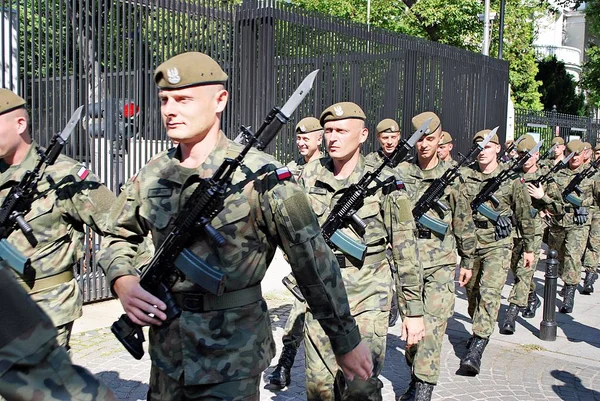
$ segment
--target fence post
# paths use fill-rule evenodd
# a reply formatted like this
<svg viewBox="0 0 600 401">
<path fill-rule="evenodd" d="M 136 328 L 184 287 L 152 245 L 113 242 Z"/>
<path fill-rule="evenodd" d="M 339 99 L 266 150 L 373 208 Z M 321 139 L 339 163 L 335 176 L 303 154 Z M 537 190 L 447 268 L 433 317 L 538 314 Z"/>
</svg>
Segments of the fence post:
<svg viewBox="0 0 600 401">
<path fill-rule="evenodd" d="M 543 321 L 540 324 L 540 339 L 546 341 L 555 341 L 557 333 L 556 310 L 556 295 L 558 272 L 558 268 L 557 251 L 553 250 L 549 250 L 546 265 L 544 292 Z"/>
</svg>

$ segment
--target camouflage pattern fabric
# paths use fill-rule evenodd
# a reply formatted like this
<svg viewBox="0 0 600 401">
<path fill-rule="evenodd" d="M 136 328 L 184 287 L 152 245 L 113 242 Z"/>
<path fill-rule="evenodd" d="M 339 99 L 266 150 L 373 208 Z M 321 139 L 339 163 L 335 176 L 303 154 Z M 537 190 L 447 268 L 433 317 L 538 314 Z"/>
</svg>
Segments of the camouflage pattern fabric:
<svg viewBox="0 0 600 401">
<path fill-rule="evenodd" d="M 375 151 L 370 153 L 365 156 L 365 161 L 372 164 L 379 165 L 383 163 L 383 159 L 379 153 L 377 152 L 379 151 Z"/>
<path fill-rule="evenodd" d="M 457 247 L 461 260 L 461 268 L 472 269 L 475 246 L 475 229 L 468 201 L 462 183 L 457 180 L 451 186 L 447 187 L 444 195 L 440 200 L 449 207 L 449 211 L 431 210 L 427 214 L 448 224 L 448 231 L 443 237 L 417 224 L 417 230 L 429 234 L 430 238 L 417 238 L 420 262 L 423 267 L 423 290 L 425 337 L 416 345 L 407 350 L 405 354 L 407 362 L 411 368 L 414 376 L 427 383 L 436 384 L 439 377 L 441 347 L 448 320 L 453 313 L 454 299 L 454 285 L 455 267 L 457 263 Z M 406 164 L 405 175 L 415 181 L 415 198 L 420 198 L 435 179 L 441 177 L 450 165 L 440 161 L 433 169 L 421 170 L 417 164 Z M 401 299 L 400 306 L 405 303 Z"/>
<path fill-rule="evenodd" d="M 303 169 L 306 164 L 306 162 L 303 156 L 302 156 L 297 159 L 288 163 L 286 166 L 289 168 L 294 177 L 296 181 L 298 181 L 302 173 Z"/>
<path fill-rule="evenodd" d="M 304 331 L 306 308 L 306 304 L 295 298 L 291 309 L 285 324 L 282 339 L 283 346 L 290 346 L 296 349 L 300 346 L 304 336 L 303 331 Z"/>
<path fill-rule="evenodd" d="M 581 262 L 586 246 L 586 241 L 588 237 L 590 229 L 590 225 L 584 225 L 577 228 L 573 227 L 566 229 L 565 228 L 552 226 L 549 231 L 548 248 L 558 251 L 558 272 L 565 285 L 578 285 L 581 279 Z"/>
<path fill-rule="evenodd" d="M 106 187 L 100 183 L 99 179 L 82 165 L 61 154 L 54 165 L 48 166 L 43 177 L 38 184 L 38 195 L 25 219 L 29 223 L 38 242 L 37 246 L 33 248 L 20 230 L 16 230 L 9 236 L 8 241 L 25 256 L 30 258 L 32 268 L 36 274 L 22 277 L 15 276 L 28 291 L 43 280 L 64 272 L 72 271 L 73 267 L 82 257 L 84 253 L 83 239 L 86 231 L 84 225 L 88 225 L 97 233 L 102 234 L 110 208 L 115 203 L 115 195 Z M 82 297 L 80 289 L 75 279 L 71 277 L 66 282 L 29 293 L 31 297 L 50 317 L 55 326 L 62 326 L 80 317 L 82 313 Z M 39 159 L 36 149 L 38 145 L 34 142 L 20 165 L 9 166 L 4 161 L 0 161 L 0 198 L 6 197 L 12 186 L 20 182 L 25 172 L 33 170 Z"/>
<path fill-rule="evenodd" d="M 596 272 L 600 258 L 600 211 L 596 210 L 591 216 L 590 233 L 589 231 L 588 240 L 584 256 L 583 264 L 585 271 Z"/>
<path fill-rule="evenodd" d="M 364 233 L 358 233 L 351 225 L 342 229 L 350 238 L 367 246 L 367 258 L 380 255 L 382 260 L 358 267 L 349 263 L 341 270 L 352 314 L 359 324 L 362 337 L 370 345 L 374 362 L 374 379 L 360 386 L 357 380 L 349 394 L 362 399 L 381 399 L 381 390 L 377 376 L 383 364 L 389 312 L 394 281 L 386 254 L 387 244 L 391 242 L 393 259 L 398 270 L 399 294 L 402 290 L 405 301 L 405 313 L 409 316 L 419 316 L 423 315 L 422 290 L 422 271 L 416 257 L 412 203 L 404 190 L 395 190 L 387 195 L 380 188 L 374 195 L 367 197 L 357 214 L 368 225 Z M 376 168 L 379 164 L 368 162 L 361 156 L 352 174 L 345 180 L 334 179 L 332 161 L 328 157 L 313 161 L 305 166 L 301 181 L 309 195 L 310 202 L 321 225 L 326 221 L 331 210 L 350 184 L 358 182 L 365 173 Z M 330 400 L 334 395 L 334 381 L 337 371 L 334 358 L 323 336 L 313 323 L 314 312 L 311 307 L 307 313 L 305 331 L 307 394 L 309 400 Z M 387 168 L 378 179 L 382 181 L 395 173 Z"/>
<path fill-rule="evenodd" d="M 320 228 L 303 191 L 292 178 L 279 179 L 276 170 L 282 165 L 269 156 L 252 148 L 245 157 L 243 166 L 234 173 L 224 208 L 211 222 L 227 241 L 224 247 L 216 248 L 208 241 L 203 232 L 199 232 L 197 238 L 188 248 L 203 260 L 226 275 L 225 292 L 235 291 L 260 284 L 278 246 L 286 253 L 301 290 L 331 341 L 335 354 L 344 354 L 356 347 L 360 341 L 359 331 L 350 313 L 337 261 L 320 234 Z M 275 354 L 267 306 L 264 299 L 238 308 L 195 313 L 183 311 L 180 317 L 168 324 L 150 328 L 150 354 L 154 367 L 183 386 L 221 383 L 254 377 L 261 374 Z M 243 149 L 221 133 L 218 142 L 204 163 L 196 169 L 180 167 L 178 147 L 159 153 L 125 187 L 111 213 L 112 222 L 97 260 L 111 282 L 123 275 L 136 275 L 132 260 L 136 254 L 137 245 L 150 231 L 156 249 L 170 231 L 175 217 L 197 185 L 197 177 L 210 178 L 226 157 L 235 157 Z M 201 293 L 200 288 L 187 279 L 175 283 L 171 292 Z M 162 394 L 163 399 L 170 399 L 168 394 Z"/>
</svg>

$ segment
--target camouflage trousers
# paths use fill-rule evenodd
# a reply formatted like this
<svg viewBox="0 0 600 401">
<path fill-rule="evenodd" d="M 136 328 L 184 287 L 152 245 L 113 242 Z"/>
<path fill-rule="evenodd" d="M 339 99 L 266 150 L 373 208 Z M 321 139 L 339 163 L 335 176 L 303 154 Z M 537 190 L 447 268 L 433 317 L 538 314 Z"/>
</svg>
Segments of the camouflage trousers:
<svg viewBox="0 0 600 401">
<path fill-rule="evenodd" d="M 584 255 L 583 264 L 585 271 L 595 272 L 600 261 L 600 212 L 592 212 L 592 217 L 588 240 Z"/>
<path fill-rule="evenodd" d="M 56 339 L 58 344 L 66 349 L 70 354 L 70 348 L 69 343 L 73 327 L 74 322 L 70 322 L 68 323 L 57 327 L 58 334 Z"/>
<path fill-rule="evenodd" d="M 384 363 L 388 325 L 389 311 L 366 311 L 354 316 L 360 331 L 362 339 L 371 351 L 373 363 L 373 377 L 366 381 L 358 379 L 346 383 L 347 389 L 339 389 L 339 382 L 334 379 L 339 369 L 328 338 L 317 321 L 309 311 L 306 315 L 305 340 L 306 385 L 307 401 L 335 401 L 335 391 L 352 399 L 358 399 L 366 401 L 382 401 L 381 391 L 383 384 L 378 378 Z"/>
<path fill-rule="evenodd" d="M 535 249 L 533 266 L 525 268 L 523 258 L 524 243 L 522 238 L 513 238 L 513 247 L 510 267 L 514 277 L 514 282 L 508 300 L 509 303 L 515 304 L 520 307 L 526 307 L 529 292 L 535 292 L 536 286 L 533 278 L 539 258 L 539 250 L 541 246 L 541 237 L 537 236 L 535 238 L 534 249 Z"/>
<path fill-rule="evenodd" d="M 306 303 L 302 302 L 295 298 L 295 301 L 290 312 L 285 325 L 282 340 L 284 346 L 292 347 L 296 350 L 300 345 L 304 336 L 304 329 L 306 309 Z"/>
<path fill-rule="evenodd" d="M 566 285 L 576 285 L 580 282 L 581 276 L 581 267 L 582 259 L 586 246 L 590 228 L 589 226 L 580 226 L 565 228 L 552 226 L 549 233 L 548 248 L 558 251 L 558 259 L 559 263 L 558 268 L 560 277 Z"/>
<path fill-rule="evenodd" d="M 477 249 L 475 253 L 472 278 L 466 286 L 467 297 L 468 301 L 468 312 L 473 321 L 473 333 L 479 337 L 486 339 L 490 337 L 494 330 L 501 302 L 501 292 L 507 277 L 510 264 L 511 250 L 511 246 L 486 249 Z"/>
<path fill-rule="evenodd" d="M 163 372 L 152 363 L 150 377 L 149 390 L 147 396 L 147 401 L 260 401 L 259 392 L 260 376 L 256 376 L 234 381 L 202 385 L 185 385 L 183 382 L 183 374 L 179 380 L 175 380 Z"/>
<path fill-rule="evenodd" d="M 453 315 L 455 299 L 454 288 L 455 264 L 430 267 L 423 270 L 423 293 L 425 336 L 418 344 L 407 349 L 405 355 L 407 363 L 411 368 L 412 374 L 422 381 L 432 384 L 437 384 L 440 372 L 440 357 L 443 339 L 447 326 L 448 319 Z"/>
</svg>

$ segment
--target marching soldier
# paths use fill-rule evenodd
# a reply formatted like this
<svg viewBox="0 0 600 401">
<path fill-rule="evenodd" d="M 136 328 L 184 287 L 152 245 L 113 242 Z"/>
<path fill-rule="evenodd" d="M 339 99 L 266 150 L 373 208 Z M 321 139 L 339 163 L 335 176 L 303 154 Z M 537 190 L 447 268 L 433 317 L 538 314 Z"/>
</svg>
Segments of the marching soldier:
<svg viewBox="0 0 600 401">
<path fill-rule="evenodd" d="M 597 144 L 594 149 L 594 160 L 596 160 L 600 159 L 600 144 Z"/>
<path fill-rule="evenodd" d="M 307 117 L 298 122 L 295 129 L 296 137 L 296 145 L 301 156 L 297 159 L 287 164 L 287 166 L 292 172 L 297 181 L 301 173 L 303 166 L 307 164 L 309 161 L 319 159 L 322 155 L 320 149 L 322 143 L 323 131 L 318 119 L 314 117 Z"/>
<path fill-rule="evenodd" d="M 588 142 L 583 142 L 584 146 L 584 164 L 589 164 L 592 159 L 593 153 L 592 147 L 590 143 Z"/>
<path fill-rule="evenodd" d="M 454 288 L 454 280 L 457 261 L 457 249 L 461 259 L 459 283 L 463 287 L 470 280 L 473 261 L 473 254 L 476 246 L 474 234 L 475 230 L 468 202 L 460 182 L 455 181 L 453 185 L 447 187 L 444 195 L 440 200 L 450 208 L 446 211 L 440 210 L 432 210 L 427 213 L 449 225 L 445 235 L 438 234 L 417 222 L 417 246 L 419 250 L 419 259 L 423 269 L 423 294 L 425 335 L 422 341 L 417 344 L 407 348 L 405 355 L 412 372 L 410 386 L 400 400 L 414 399 L 420 401 L 429 401 L 439 378 L 441 348 L 448 320 L 453 314 L 455 301 Z M 412 118 L 412 127 L 416 129 L 428 119 L 432 119 L 427 132 L 416 144 L 417 152 L 417 164 L 404 164 L 406 177 L 414 180 L 416 190 L 415 199 L 419 199 L 435 179 L 441 177 L 450 165 L 440 160 L 438 143 L 443 135 L 439 117 L 433 112 L 424 112 Z"/>
<path fill-rule="evenodd" d="M 388 157 L 392 155 L 397 146 L 398 146 L 401 134 L 400 128 L 398 123 L 392 119 L 384 119 L 377 124 L 376 129 L 377 138 L 380 145 L 380 150 L 376 151 L 370 153 L 366 156 L 366 160 L 381 164 L 383 160 L 379 153 L 379 151 L 383 152 L 384 155 Z"/>
<path fill-rule="evenodd" d="M 446 131 L 442 131 L 441 138 L 437 149 L 437 153 L 439 158 L 442 162 L 449 163 L 452 168 L 456 163 L 452 157 L 451 152 L 453 148 L 453 139 L 451 135 Z"/>
<path fill-rule="evenodd" d="M 366 381 L 355 380 L 344 385 L 330 347 L 322 330 L 316 322 L 317 312 L 311 308 L 307 311 L 305 332 L 306 368 L 306 388 L 308 401 L 324 400 L 332 401 L 335 393 L 348 400 L 382 400 L 382 383 L 378 376 L 382 370 L 385 353 L 389 313 L 394 282 L 386 253 L 388 242 L 392 245 L 393 260 L 398 270 L 398 280 L 405 299 L 406 313 L 403 324 L 403 337 L 409 346 L 417 344 L 423 336 L 422 274 L 416 256 L 416 251 L 413 231 L 415 227 L 412 215 L 412 203 L 402 188 L 402 183 L 395 181 L 365 198 L 364 205 L 355 213 L 367 226 L 360 228 L 353 225 L 340 229 L 350 238 L 367 247 L 364 260 L 356 259 L 336 249 L 336 256 L 339 262 L 352 313 L 359 325 L 362 337 L 368 342 L 374 363 L 373 376 Z M 311 203 L 321 225 L 326 222 L 330 212 L 347 189 L 362 178 L 364 174 L 377 168 L 380 164 L 367 161 L 360 154 L 360 146 L 367 140 L 368 131 L 365 127 L 365 114 L 359 106 L 350 102 L 341 102 L 333 105 L 324 110 L 320 117 L 329 156 L 306 164 L 301 180 L 308 192 Z M 385 169 L 375 181 L 379 184 L 395 174 L 393 170 Z"/>
<path fill-rule="evenodd" d="M 74 276 L 73 267 L 83 256 L 83 240 L 86 232 L 85 224 L 101 235 L 111 206 L 115 201 L 115 196 L 99 179 L 81 164 L 61 154 L 55 163 L 47 167 L 37 189 L 37 194 L 25 219 L 29 224 L 38 245 L 34 247 L 21 230 L 14 230 L 6 240 L 31 261 L 31 271 L 22 276 L 15 272 L 16 278 L 34 300 L 50 318 L 58 331 L 57 340 L 59 345 L 69 348 L 69 341 L 74 320 L 82 316 L 82 293 Z M 31 139 L 29 114 L 25 108 L 25 100 L 6 89 L 0 89 L 0 127 L 3 139 L 0 148 L 0 198 L 5 199 L 12 187 L 20 182 L 27 171 L 32 171 L 40 159 L 37 143 Z"/>
<path fill-rule="evenodd" d="M 547 159 L 543 160 L 539 163 L 540 167 L 544 168 L 551 167 L 555 165 L 565 157 L 565 150 L 566 148 L 564 140 L 562 137 L 554 137 L 551 143 L 552 146 L 557 145 L 554 149 L 554 152 L 551 159 Z"/>
<path fill-rule="evenodd" d="M 529 268 L 534 262 L 534 230 L 533 219 L 530 212 L 530 199 L 525 187 L 514 177 L 509 177 L 509 181 L 504 183 L 494 195 L 500 203 L 495 207 L 489 200 L 485 205 L 499 215 L 495 222 L 474 210 L 473 218 L 476 228 L 477 247 L 475 253 L 472 277 L 467 285 L 468 311 L 473 320 L 473 335 L 469 342 L 468 351 L 460 363 L 461 370 L 471 374 L 479 374 L 482 356 L 496 324 L 501 298 L 501 291 L 506 280 L 511 258 L 513 243 L 511 232 L 510 216 L 514 214 L 523 227 L 524 265 Z M 500 174 L 503 169 L 497 162 L 497 156 L 500 151 L 498 136 L 494 135 L 491 140 L 479 154 L 475 165 L 461 169 L 469 199 L 474 200 L 487 181 Z M 481 130 L 475 136 L 473 142 L 480 142 L 491 130 Z"/>
<path fill-rule="evenodd" d="M 224 246 L 215 248 L 204 233 L 199 233 L 187 247 L 196 256 L 227 277 L 223 295 L 207 293 L 187 277 L 177 280 L 170 291 L 182 314 L 164 325 L 166 304 L 143 289 L 131 259 L 142 239 L 150 232 L 157 250 L 172 229 L 172 223 L 201 179 L 210 177 L 226 158 L 235 158 L 243 148 L 229 140 L 220 129 L 221 116 L 228 100 L 225 84 L 228 77 L 218 64 L 207 55 L 191 51 L 173 57 L 157 67 L 154 77 L 159 90 L 162 117 L 168 136 L 178 142 L 178 146 L 158 154 L 126 185 L 112 210 L 109 231 L 98 260 L 129 318 L 137 325 L 150 325 L 150 355 L 152 361 L 148 400 L 205 399 L 258 400 L 261 375 L 275 353 L 267 306 L 262 296 L 260 283 L 278 245 L 286 253 L 301 290 L 328 337 L 337 362 L 349 379 L 367 379 L 373 373 L 370 352 L 361 340 L 358 326 L 351 315 L 337 262 L 322 237 L 317 222 L 303 191 L 290 176 L 289 170 L 264 153 L 251 149 L 244 159 L 243 170 L 235 170 L 222 210 L 211 222 L 224 239 Z"/>
</svg>

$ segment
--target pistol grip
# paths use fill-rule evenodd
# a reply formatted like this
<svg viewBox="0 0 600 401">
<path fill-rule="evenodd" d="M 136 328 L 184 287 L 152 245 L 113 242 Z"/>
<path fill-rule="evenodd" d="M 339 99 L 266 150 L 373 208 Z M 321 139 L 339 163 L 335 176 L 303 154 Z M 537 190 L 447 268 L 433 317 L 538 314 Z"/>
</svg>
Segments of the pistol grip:
<svg viewBox="0 0 600 401">
<path fill-rule="evenodd" d="M 426 215 L 422 215 L 418 220 L 418 222 L 427 228 L 439 234 L 444 235 L 446 234 L 448 228 L 448 224 L 438 219 L 436 219 Z"/>
<path fill-rule="evenodd" d="M 331 237 L 330 240 L 339 250 L 357 260 L 363 261 L 366 255 L 367 247 L 364 245 L 355 241 L 347 235 L 340 230 L 336 230 Z"/>
<path fill-rule="evenodd" d="M 5 239 L 0 239 L 0 260 L 6 261 L 10 267 L 21 275 L 24 275 L 25 269 L 29 267 L 30 263 L 30 259 L 25 257 Z"/>
</svg>

